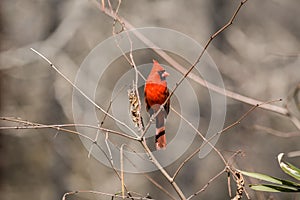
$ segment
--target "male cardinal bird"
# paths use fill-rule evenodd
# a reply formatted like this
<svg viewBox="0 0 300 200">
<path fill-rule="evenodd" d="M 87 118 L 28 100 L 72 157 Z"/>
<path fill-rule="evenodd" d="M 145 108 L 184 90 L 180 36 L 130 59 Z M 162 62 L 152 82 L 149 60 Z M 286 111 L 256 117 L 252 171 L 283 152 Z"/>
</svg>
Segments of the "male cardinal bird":
<svg viewBox="0 0 300 200">
<path fill-rule="evenodd" d="M 146 108 L 147 112 L 152 116 L 154 114 L 159 110 L 161 105 L 165 102 L 169 95 L 169 91 L 167 87 L 166 77 L 169 75 L 161 65 L 155 60 L 153 60 L 153 67 L 146 81 L 144 92 L 145 96 Z M 155 141 L 157 150 L 166 148 L 165 126 L 164 127 L 165 119 L 169 112 L 170 102 L 169 98 L 164 107 L 164 109 L 160 111 L 156 117 L 156 132 Z"/>
</svg>

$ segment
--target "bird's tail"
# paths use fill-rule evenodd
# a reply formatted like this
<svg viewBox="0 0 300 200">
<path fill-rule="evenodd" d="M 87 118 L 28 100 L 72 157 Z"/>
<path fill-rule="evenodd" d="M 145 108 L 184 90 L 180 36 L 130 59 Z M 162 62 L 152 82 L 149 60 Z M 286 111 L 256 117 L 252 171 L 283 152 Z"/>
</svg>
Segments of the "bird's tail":
<svg viewBox="0 0 300 200">
<path fill-rule="evenodd" d="M 167 144 L 166 139 L 165 130 L 156 129 L 156 134 L 155 139 L 156 149 L 158 150 L 165 149 L 166 147 L 166 142 Z"/>
<path fill-rule="evenodd" d="M 162 111 L 157 115 L 156 120 L 156 131 L 155 140 L 156 148 L 157 150 L 164 149 L 166 148 L 167 140 L 166 142 L 165 128 L 164 123 L 165 119 L 164 117 L 165 115 L 163 111 Z"/>
</svg>

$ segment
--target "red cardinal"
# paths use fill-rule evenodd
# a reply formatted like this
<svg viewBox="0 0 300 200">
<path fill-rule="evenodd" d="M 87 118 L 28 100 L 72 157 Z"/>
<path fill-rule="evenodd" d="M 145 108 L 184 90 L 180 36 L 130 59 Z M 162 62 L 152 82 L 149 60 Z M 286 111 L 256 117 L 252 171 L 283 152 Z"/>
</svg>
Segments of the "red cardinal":
<svg viewBox="0 0 300 200">
<path fill-rule="evenodd" d="M 169 95 L 169 91 L 167 87 L 166 77 L 169 75 L 161 65 L 155 60 L 153 60 L 153 67 L 146 81 L 144 92 L 145 96 L 146 107 L 147 111 L 151 116 L 159 110 L 161 105 L 165 102 Z M 170 102 L 169 98 L 164 106 L 164 110 L 158 113 L 156 120 L 156 135 L 155 137 L 156 149 L 161 149 L 166 147 L 165 125 L 164 127 L 165 119 L 169 112 Z"/>
</svg>

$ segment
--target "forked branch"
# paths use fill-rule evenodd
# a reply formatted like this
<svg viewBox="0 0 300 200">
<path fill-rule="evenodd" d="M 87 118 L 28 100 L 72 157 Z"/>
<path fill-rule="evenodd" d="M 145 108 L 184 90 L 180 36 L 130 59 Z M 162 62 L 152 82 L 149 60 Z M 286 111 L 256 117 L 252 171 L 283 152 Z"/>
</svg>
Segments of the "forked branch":
<svg viewBox="0 0 300 200">
<path fill-rule="evenodd" d="M 148 46 L 155 52 L 164 59 L 172 66 L 177 70 L 183 74 L 190 78 L 201 85 L 211 90 L 221 94 L 238 101 L 254 106 L 258 104 L 262 104 L 264 102 L 259 100 L 242 95 L 229 90 L 224 89 L 206 81 L 199 76 L 191 72 L 187 72 L 185 68 L 182 66 L 165 52 L 156 46 L 152 41 L 136 30 L 134 26 L 127 21 L 124 17 L 121 17 L 111 9 L 104 7 L 104 8 L 95 0 L 93 1 L 97 6 L 102 7 L 101 11 L 106 14 L 106 15 L 115 19 L 117 18 L 125 26 L 127 30 L 131 30 L 136 36 L 138 38 Z M 268 111 L 274 112 L 289 118 L 296 127 L 296 128 L 300 130 L 300 121 L 295 116 L 291 117 L 289 111 L 285 108 L 280 106 L 269 104 L 265 104 L 259 107 Z M 248 0 L 243 0 L 236 9 L 229 21 L 222 27 L 210 37 L 195 63 L 197 64 L 202 55 L 214 38 L 230 26 L 234 21 L 237 15 L 241 8 Z"/>
</svg>

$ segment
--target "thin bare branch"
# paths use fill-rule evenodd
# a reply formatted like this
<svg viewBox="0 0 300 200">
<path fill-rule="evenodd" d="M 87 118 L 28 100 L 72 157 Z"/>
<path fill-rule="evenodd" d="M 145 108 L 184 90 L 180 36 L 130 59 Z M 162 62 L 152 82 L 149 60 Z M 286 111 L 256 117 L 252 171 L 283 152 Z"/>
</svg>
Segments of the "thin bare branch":
<svg viewBox="0 0 300 200">
<path fill-rule="evenodd" d="M 147 174 L 143 174 L 149 181 L 162 191 L 170 197 L 171 199 L 176 200 L 176 198 L 171 194 L 162 186 L 158 183 L 152 178 L 148 175 Z"/>
<path fill-rule="evenodd" d="M 242 115 L 239 119 L 232 123 L 228 126 L 219 132 L 218 134 L 224 133 L 225 132 L 229 129 L 230 129 L 238 124 L 240 124 L 243 119 L 245 118 L 252 112 L 257 108 L 262 106 L 266 104 L 268 104 L 279 101 L 282 101 L 282 99 L 277 99 L 279 100 L 272 100 L 260 103 L 261 104 L 257 104 L 251 107 L 246 113 Z"/>
<path fill-rule="evenodd" d="M 202 57 L 210 44 L 216 36 L 217 36 L 225 30 L 231 25 L 232 25 L 239 11 L 243 5 L 247 0 L 243 0 L 237 8 L 236 10 L 227 24 L 226 24 L 213 34 L 207 42 L 204 48 L 201 52 L 200 54 L 193 65 L 189 68 L 187 72 L 185 72 L 183 77 L 176 83 L 174 87 L 170 93 L 169 97 L 166 100 L 164 104 L 169 100 L 174 93 L 175 91 L 178 87 L 191 72 L 199 62 Z"/>
<path fill-rule="evenodd" d="M 121 180 L 120 174 L 118 173 L 110 159 L 100 145 L 91 138 L 87 136 L 76 131 L 66 129 L 55 126 L 49 126 L 45 128 L 51 128 L 56 130 L 74 134 L 82 137 L 88 140 L 92 143 L 94 143 L 97 147 L 104 155 L 110 164 L 111 168 L 112 168 L 119 179 Z M 24 128 L 25 126 L 40 127 L 45 126 L 45 125 L 38 123 L 31 122 L 19 119 L 7 117 L 0 117 L 0 120 L 10 121 L 12 122 L 24 124 Z M 124 185 L 125 190 L 126 190 L 128 195 L 131 196 L 126 187 L 126 185 Z"/>
<path fill-rule="evenodd" d="M 108 136 L 109 136 L 108 132 L 106 132 L 105 135 L 105 142 L 108 152 L 112 165 L 113 163 L 113 159 L 111 149 L 108 142 L 109 140 Z"/>
<path fill-rule="evenodd" d="M 211 90 L 241 102 L 251 105 L 255 105 L 263 103 L 263 102 L 228 90 L 221 88 L 202 79 L 202 78 L 191 72 L 188 73 L 188 77 L 203 86 Z M 157 47 L 156 45 L 143 35 L 135 29 L 136 28 L 125 19 L 121 17 L 119 17 L 127 29 L 128 30 L 132 30 L 133 34 L 134 34 L 143 42 L 151 48 L 155 52 L 168 62 L 172 66 L 176 69 L 183 74 L 186 74 L 186 69 L 183 67 L 165 52 Z M 261 108 L 268 111 L 274 112 L 289 118 L 289 111 L 285 108 L 280 106 L 269 104 L 265 104 L 260 107 Z M 246 2 L 248 0 L 243 0 L 240 4 L 229 21 L 224 27 L 228 27 L 234 20 L 241 8 Z M 223 26 L 221 29 L 211 36 L 211 37 L 205 45 L 209 45 L 212 39 L 216 37 L 220 32 L 224 30 Z M 109 9 L 105 8 L 103 11 L 106 15 L 115 18 L 115 13 L 110 11 Z M 298 119 L 293 118 L 292 122 L 295 124 L 298 129 L 300 129 L 299 125 L 300 123 Z M 96 4 L 99 2 L 92 1 Z"/>
<path fill-rule="evenodd" d="M 100 128 L 97 132 L 95 138 L 94 143 L 91 145 L 88 156 L 89 157 L 92 151 L 93 147 L 93 146 L 98 139 L 100 132 L 100 131 L 104 124 L 104 122 L 107 116 L 107 114 L 105 114 L 103 117 L 103 118 L 100 124 L 99 125 L 99 121 L 98 123 Z M 111 152 L 108 142 L 108 133 L 106 130 L 105 135 L 105 142 L 107 147 L 107 151 L 108 150 L 111 162 L 113 163 L 113 161 Z M 122 87 L 121 87 L 119 91 L 116 93 L 115 97 L 113 97 L 110 101 L 107 109 L 106 112 L 107 113 L 108 113 L 110 109 L 113 102 L 121 91 L 126 87 L 124 86 Z"/>
<path fill-rule="evenodd" d="M 144 176 L 153 184 L 168 196 L 172 199 L 176 200 L 174 199 L 177 199 L 171 194 L 161 185 L 148 175 L 146 173 L 142 173 L 143 177 Z M 139 157 L 141 158 L 139 159 L 145 160 L 145 158 L 140 155 L 133 149 L 129 146 L 125 144 L 123 145 L 125 146 Z M 125 155 L 124 156 L 131 164 L 131 165 L 139 171 L 141 171 L 140 167 L 139 167 Z M 152 160 L 149 154 L 149 158 L 148 161 L 151 162 L 152 162 Z"/>
<path fill-rule="evenodd" d="M 187 200 L 189 200 L 195 197 L 201 193 L 202 192 L 206 190 L 206 189 L 209 185 L 211 183 L 214 181 L 225 172 L 226 172 L 227 168 L 225 168 L 213 177 L 199 190 L 193 194 L 188 197 Z"/>
<path fill-rule="evenodd" d="M 76 134 L 87 139 L 92 139 L 76 131 L 66 129 L 66 127 L 83 127 L 90 128 L 98 130 L 98 129 L 105 132 L 118 135 L 131 140 L 135 140 L 138 141 L 138 139 L 129 135 L 125 134 L 121 132 L 115 131 L 110 129 L 98 127 L 96 126 L 84 124 L 66 124 L 52 125 L 48 125 L 32 122 L 31 122 L 14 117 L 0 117 L 0 120 L 7 121 L 24 124 L 24 126 L 16 126 L 0 127 L 0 130 L 13 129 L 42 129 L 49 128 L 54 129 L 58 131 L 62 131 Z M 91 141 L 94 142 L 94 140 Z"/>
<path fill-rule="evenodd" d="M 221 29 L 211 36 L 205 47 L 194 64 L 193 64 L 187 72 L 185 72 L 183 77 L 178 81 L 165 102 L 161 107 L 159 111 L 152 116 L 152 118 L 155 118 L 157 113 L 158 113 L 163 109 L 163 105 L 169 100 L 174 93 L 177 88 L 190 73 L 192 70 L 200 60 L 205 51 L 213 39 L 219 34 L 229 27 L 233 22 L 237 14 L 242 6 L 247 0 L 243 0 L 235 12 L 227 24 L 222 27 Z M 160 165 L 152 154 L 150 150 L 148 148 L 143 138 L 146 132 L 150 125 L 150 121 L 146 126 L 145 130 L 144 131 L 141 136 L 141 142 L 143 145 L 145 149 L 150 156 L 152 160 L 152 161 L 158 168 L 167 179 L 170 183 L 175 183 L 174 180 L 168 174 Z M 114 20 L 118 19 L 120 23 L 121 21 L 122 23 L 122 27 L 124 23 L 125 24 L 123 20 L 119 17 L 117 12 L 114 13 L 112 9 L 110 9 L 110 13 L 114 15 L 113 16 Z M 178 188 L 178 189 L 172 184 L 174 188 L 181 198 L 185 198 L 183 194 L 179 193 L 182 191 Z M 136 69 L 135 65 L 133 63 L 132 51 L 130 51 L 131 55 L 130 54 L 131 62 L 135 68 Z M 201 133 L 199 135 L 205 140 L 206 140 Z M 226 162 L 222 155 L 220 154 L 221 158 L 223 158 L 224 162 Z M 136 71 L 136 76 L 138 77 L 137 73 L 137 69 Z M 128 57 L 124 54 L 126 58 Z M 176 172 L 175 174 L 174 178 L 176 176 Z M 129 40 L 131 42 L 130 37 Z M 137 81 L 137 77 L 136 78 L 136 82 Z"/>
<path fill-rule="evenodd" d="M 179 172 L 187 162 L 203 148 L 204 144 L 209 144 L 212 149 L 217 153 L 223 162 L 225 164 L 226 164 L 226 160 L 225 159 L 218 149 L 215 148 L 214 145 L 211 144 L 210 141 L 205 138 L 199 130 L 192 125 L 192 124 L 173 108 L 171 106 L 172 111 L 173 111 L 185 121 L 193 130 L 197 132 L 197 133 L 205 143 L 204 143 L 198 148 L 187 158 L 183 161 L 177 169 L 173 176 L 173 179 L 175 179 Z"/>
<path fill-rule="evenodd" d="M 182 200 L 185 200 L 186 198 L 181 189 L 173 179 L 168 173 L 160 164 L 156 159 L 147 145 L 145 141 L 146 140 L 141 140 L 141 143 L 143 146 L 148 155 L 151 157 L 151 160 L 153 163 L 169 182 L 173 187 L 174 189 Z"/>
<path fill-rule="evenodd" d="M 73 195 L 77 194 L 86 193 L 94 194 L 103 196 L 112 197 L 114 199 L 122 199 L 120 198 L 124 199 L 123 196 L 116 194 L 106 193 L 98 191 L 90 190 L 77 190 L 79 191 L 74 191 L 68 192 L 63 195 L 62 200 L 67 200 L 67 197 Z M 131 196 L 127 196 L 124 198 L 135 200 L 152 200 L 146 197 L 137 196 L 135 197 Z"/>
<path fill-rule="evenodd" d="M 244 114 L 237 120 L 217 133 L 215 134 L 211 137 L 207 139 L 188 121 L 179 114 L 176 110 L 171 107 L 172 110 L 178 115 L 195 130 L 198 134 L 204 141 L 200 147 L 199 147 L 182 162 L 179 166 L 175 172 L 173 176 L 173 180 L 177 176 L 180 171 L 188 161 L 192 159 L 203 147 L 204 145 L 209 144 L 220 157 L 222 159 L 223 163 L 227 165 L 228 161 L 226 161 L 222 154 L 221 155 L 220 151 L 215 148 L 210 142 L 210 141 L 218 135 L 227 131 L 232 128 L 241 123 L 241 121 L 245 118 L 252 112 L 257 108 L 262 105 L 278 101 L 282 101 L 280 100 L 270 100 L 272 101 L 263 102 L 262 104 L 253 106 Z"/>
<path fill-rule="evenodd" d="M 257 108 L 258 108 L 264 105 L 278 101 L 281 101 L 281 99 L 277 100 L 272 100 L 265 102 L 260 103 L 262 104 L 258 104 L 253 106 L 244 114 L 238 119 L 234 122 L 229 125 L 220 131 L 219 132 L 208 139 L 206 140 L 210 141 L 215 137 L 220 134 L 224 133 L 230 129 L 241 123 L 243 119 L 244 119 L 252 112 Z M 206 143 L 205 141 L 204 143 Z"/>
<path fill-rule="evenodd" d="M 98 109 L 104 113 L 112 119 L 116 121 L 118 123 L 126 128 L 130 131 L 137 137 L 139 137 L 138 136 L 135 131 L 131 129 L 128 125 L 121 121 L 116 118 L 110 114 L 105 111 L 102 107 L 97 104 L 90 98 L 79 88 L 69 79 L 59 70 L 58 69 L 49 59 L 42 54 L 36 50 L 32 48 L 30 49 L 46 61 L 50 66 L 52 68 L 62 77 L 70 84 L 83 96 L 93 105 Z"/>
<path fill-rule="evenodd" d="M 125 197 L 125 191 L 124 184 L 125 186 L 124 181 L 124 163 L 123 154 L 123 150 L 124 144 L 122 144 L 120 150 L 120 161 L 121 169 L 120 167 L 121 175 L 121 180 L 122 196 L 124 200 Z"/>
<path fill-rule="evenodd" d="M 139 72 L 135 63 L 133 56 L 133 43 L 130 36 L 128 32 L 126 32 L 126 35 L 130 44 L 129 58 L 121 47 L 118 40 L 117 39 L 117 35 L 123 31 L 124 30 L 126 30 L 126 27 L 121 19 L 118 14 L 118 12 L 122 2 L 123 1 L 119 0 L 118 3 L 118 5 L 115 12 L 115 16 L 113 26 L 113 36 L 114 36 L 117 47 L 119 48 L 123 56 L 134 69 L 135 71 L 135 78 L 133 86 L 134 87 L 133 90 L 135 91 L 137 99 L 138 99 L 138 113 L 140 113 L 141 108 L 141 104 L 139 92 L 137 86 L 138 86 L 139 74 L 144 79 L 143 75 Z M 144 129 L 142 119 L 140 115 L 138 117 L 138 121 L 139 131 L 141 131 Z M 122 27 L 121 31 L 117 32 L 115 27 L 117 22 L 119 22 L 120 23 Z M 111 12 L 113 12 L 113 9 L 110 7 Z"/>
</svg>

